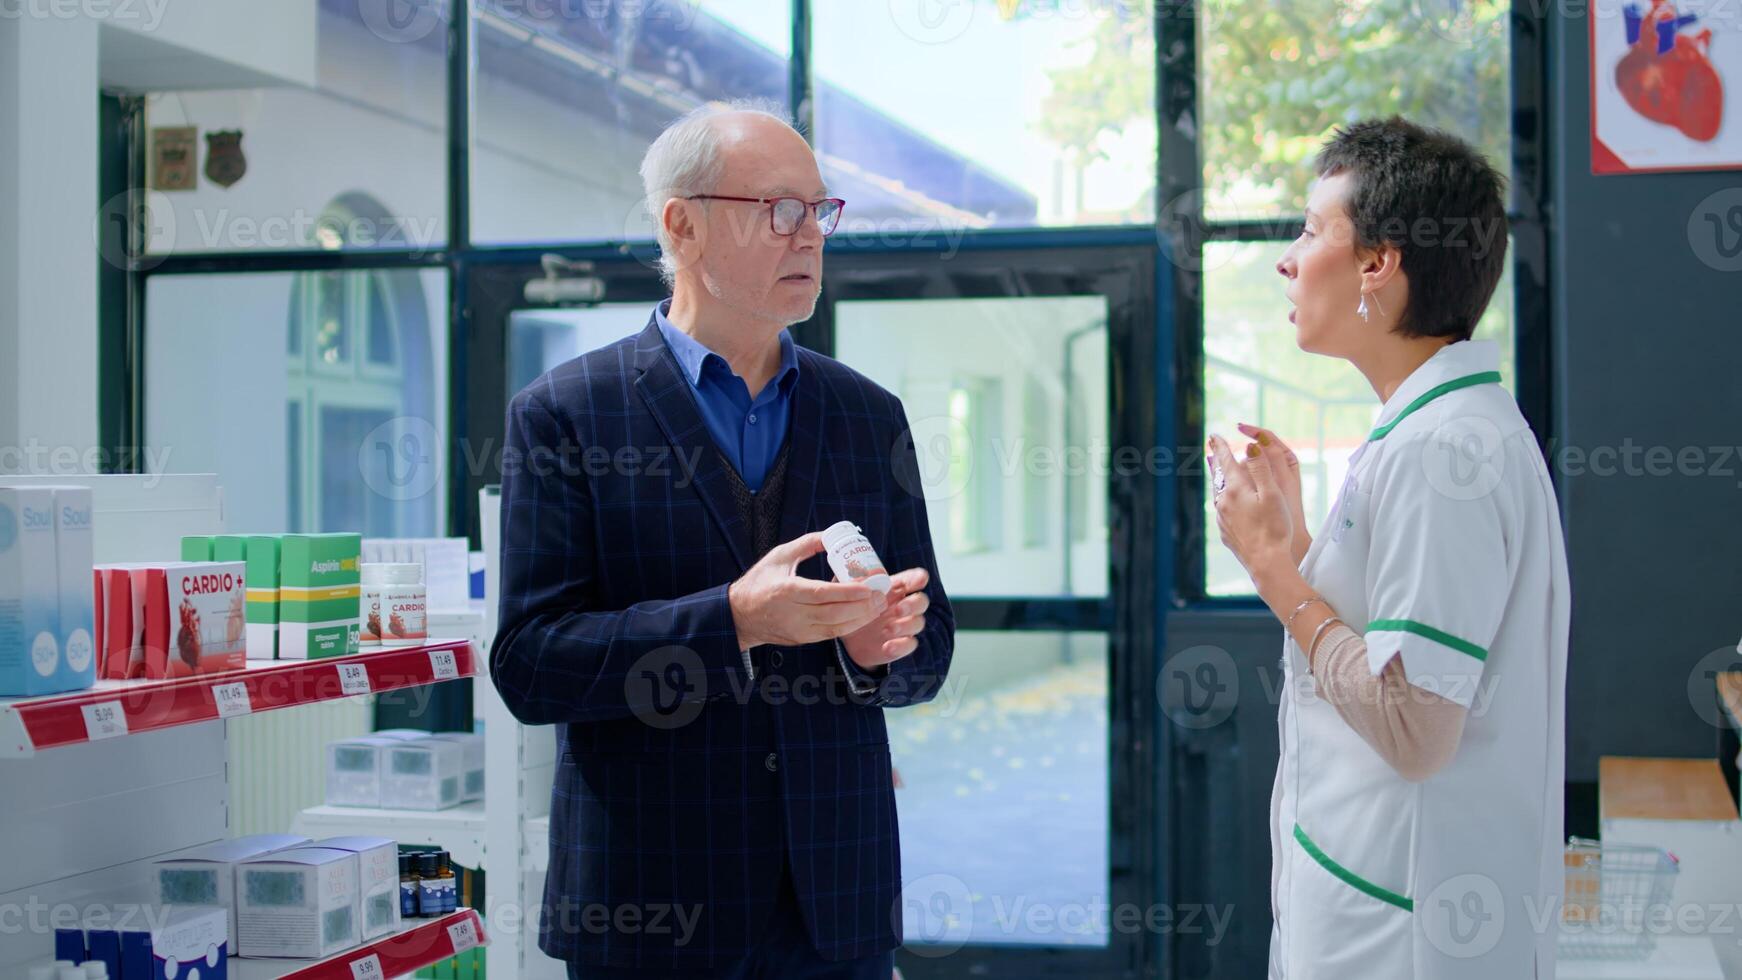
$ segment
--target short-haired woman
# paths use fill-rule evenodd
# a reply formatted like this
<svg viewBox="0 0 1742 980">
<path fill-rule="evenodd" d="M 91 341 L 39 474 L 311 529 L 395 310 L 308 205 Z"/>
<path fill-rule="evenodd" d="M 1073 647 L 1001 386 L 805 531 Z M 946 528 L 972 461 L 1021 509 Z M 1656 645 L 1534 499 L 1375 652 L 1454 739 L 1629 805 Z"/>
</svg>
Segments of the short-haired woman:
<svg viewBox="0 0 1742 980">
<path fill-rule="evenodd" d="M 1557 501 L 1534 435 L 1500 382 L 1498 346 L 1470 339 L 1502 273 L 1507 242 L 1501 178 L 1479 153 L 1457 138 L 1394 118 L 1361 122 L 1335 132 L 1318 157 L 1304 231 L 1279 260 L 1301 350 L 1351 362 L 1369 382 L 1383 407 L 1316 539 L 1304 528 L 1297 458 L 1271 431 L 1242 425 L 1251 442 L 1238 457 L 1220 435 L 1210 438 L 1220 533 L 1285 629 L 1280 761 L 1272 799 L 1273 893 L 1272 978 L 1551 979 L 1561 887 L 1565 669 L 1570 599 Z"/>
</svg>

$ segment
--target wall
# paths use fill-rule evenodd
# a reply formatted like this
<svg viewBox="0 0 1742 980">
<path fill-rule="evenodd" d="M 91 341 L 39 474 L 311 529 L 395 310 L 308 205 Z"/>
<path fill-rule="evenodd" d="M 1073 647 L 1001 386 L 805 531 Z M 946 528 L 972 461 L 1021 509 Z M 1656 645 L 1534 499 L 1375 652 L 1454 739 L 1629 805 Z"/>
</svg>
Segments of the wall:
<svg viewBox="0 0 1742 980">
<path fill-rule="evenodd" d="M 93 253 L 93 223 L 97 205 L 98 24 L 87 19 L 0 16 L 0 472 L 52 469 L 60 473 L 83 472 L 97 440 L 96 257 Z"/>
<path fill-rule="evenodd" d="M 1597 475 L 1577 457 L 1556 453 L 1574 597 L 1568 700 L 1568 779 L 1595 780 L 1598 755 L 1610 754 L 1712 757 L 1715 732 L 1690 699 L 1690 675 L 1708 654 L 1735 648 L 1742 623 L 1742 461 L 1728 460 L 1728 475 L 1719 475 L 1720 457 L 1706 448 L 1742 445 L 1742 336 L 1737 329 L 1742 272 L 1718 270 L 1695 253 L 1696 233 L 1712 234 L 1702 215 L 1722 204 L 1742 208 L 1742 172 L 1591 176 L 1587 20 L 1551 13 L 1552 321 L 1557 446 L 1625 453 L 1631 447 L 1700 448 L 1702 475 L 1650 475 L 1641 452 L 1636 474 Z M 1703 674 L 1691 685 L 1703 709 L 1713 695 Z M 1728 126 L 1742 125 L 1742 114 L 1731 91 Z M 1615 18 L 1598 17 L 1597 30 L 1619 29 Z M 1710 195 L 1727 190 L 1729 200 L 1709 203 Z"/>
</svg>

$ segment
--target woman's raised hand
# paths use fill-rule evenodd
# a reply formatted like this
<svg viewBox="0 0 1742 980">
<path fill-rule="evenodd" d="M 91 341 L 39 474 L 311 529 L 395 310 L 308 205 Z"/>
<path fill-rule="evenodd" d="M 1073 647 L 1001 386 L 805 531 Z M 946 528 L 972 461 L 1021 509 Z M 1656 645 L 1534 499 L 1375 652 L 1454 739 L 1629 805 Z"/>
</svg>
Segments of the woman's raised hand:
<svg viewBox="0 0 1742 980">
<path fill-rule="evenodd" d="M 1297 566 L 1303 559 L 1312 542 L 1305 519 L 1298 457 L 1272 430 L 1239 422 L 1238 428 L 1243 434 L 1255 440 L 1260 450 L 1269 461 L 1271 471 L 1288 505 L 1293 524 L 1292 556 Z"/>
</svg>

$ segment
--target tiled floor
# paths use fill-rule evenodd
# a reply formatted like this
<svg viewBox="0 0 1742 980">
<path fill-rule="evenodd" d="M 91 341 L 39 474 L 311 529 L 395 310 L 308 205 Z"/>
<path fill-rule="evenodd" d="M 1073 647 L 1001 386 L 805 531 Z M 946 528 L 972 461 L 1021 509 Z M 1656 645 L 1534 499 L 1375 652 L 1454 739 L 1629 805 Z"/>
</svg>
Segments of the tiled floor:
<svg viewBox="0 0 1742 980">
<path fill-rule="evenodd" d="M 908 937 L 982 944 L 1103 944 L 1106 939 L 1106 900 L 1108 802 L 1106 665 L 1097 663 L 1058 667 L 976 696 L 971 690 L 955 704 L 937 702 L 888 714 L 893 756 L 903 785 L 897 791 L 907 902 L 905 921 Z"/>
</svg>

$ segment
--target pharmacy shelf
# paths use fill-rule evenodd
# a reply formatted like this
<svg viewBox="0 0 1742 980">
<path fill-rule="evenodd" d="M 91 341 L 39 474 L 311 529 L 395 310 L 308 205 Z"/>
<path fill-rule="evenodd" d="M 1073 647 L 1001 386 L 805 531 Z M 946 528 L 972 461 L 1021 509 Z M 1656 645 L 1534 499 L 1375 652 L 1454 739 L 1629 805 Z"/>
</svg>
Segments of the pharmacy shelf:
<svg viewBox="0 0 1742 980">
<path fill-rule="evenodd" d="M 164 680 L 100 681 L 90 689 L 58 695 L 18 699 L 0 699 L 0 758 L 23 758 L 48 749 L 366 694 L 384 692 L 476 675 L 479 664 L 468 640 L 456 639 L 317 660 L 252 660 L 241 670 Z"/>
<path fill-rule="evenodd" d="M 527 870 L 537 873 L 545 873 L 548 869 L 549 845 L 549 815 L 528 819 L 525 823 L 523 837 Z"/>
<path fill-rule="evenodd" d="M 429 844 L 448 851 L 454 862 L 473 869 L 484 868 L 485 808 L 480 801 L 437 811 L 429 811 L 320 805 L 302 810 L 292 822 L 290 833 L 317 839 L 342 836 L 366 836 L 390 838 L 401 844 Z"/>
<path fill-rule="evenodd" d="M 289 959 L 233 958 L 228 961 L 228 973 L 232 980 L 380 980 L 407 975 L 488 942 L 482 922 L 475 909 L 461 909 L 457 912 L 435 919 L 408 921 L 400 931 L 328 958 L 317 961 Z"/>
</svg>

